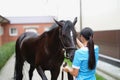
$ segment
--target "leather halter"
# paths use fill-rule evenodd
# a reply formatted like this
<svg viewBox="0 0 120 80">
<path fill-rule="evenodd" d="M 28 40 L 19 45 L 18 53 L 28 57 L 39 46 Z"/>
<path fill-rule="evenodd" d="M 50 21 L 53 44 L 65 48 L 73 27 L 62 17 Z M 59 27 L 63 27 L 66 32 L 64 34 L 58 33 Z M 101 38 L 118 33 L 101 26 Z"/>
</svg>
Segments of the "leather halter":
<svg viewBox="0 0 120 80">
<path fill-rule="evenodd" d="M 76 50 L 78 48 L 72 47 L 66 47 L 64 44 L 63 40 L 64 40 L 62 36 L 60 34 L 61 29 L 59 29 L 59 37 L 63 47 L 62 51 L 63 49 L 63 51 L 70 50 Z"/>
</svg>

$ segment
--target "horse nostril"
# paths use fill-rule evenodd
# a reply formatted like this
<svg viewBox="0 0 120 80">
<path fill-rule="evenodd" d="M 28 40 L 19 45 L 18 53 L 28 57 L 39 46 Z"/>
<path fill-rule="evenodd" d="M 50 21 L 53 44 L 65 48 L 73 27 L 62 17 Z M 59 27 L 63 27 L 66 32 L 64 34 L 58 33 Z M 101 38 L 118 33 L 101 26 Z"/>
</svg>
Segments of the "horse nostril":
<svg viewBox="0 0 120 80">
<path fill-rule="evenodd" d="M 68 60 L 70 55 L 68 53 L 67 52 L 66 57 Z"/>
<path fill-rule="evenodd" d="M 63 51 L 65 51 L 64 47 L 62 50 Z"/>
</svg>

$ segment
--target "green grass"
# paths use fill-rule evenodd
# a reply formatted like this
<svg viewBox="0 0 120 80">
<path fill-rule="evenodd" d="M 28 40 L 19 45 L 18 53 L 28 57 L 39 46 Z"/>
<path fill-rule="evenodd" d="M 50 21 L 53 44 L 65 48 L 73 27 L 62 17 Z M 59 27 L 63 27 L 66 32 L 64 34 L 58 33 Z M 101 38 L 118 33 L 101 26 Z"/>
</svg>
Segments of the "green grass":
<svg viewBox="0 0 120 80">
<path fill-rule="evenodd" d="M 96 80 L 104 80 L 106 79 L 101 76 L 97 74 L 96 75 Z M 70 60 L 68 59 L 64 59 L 64 62 L 68 62 L 67 63 L 68 66 L 72 66 L 72 64 Z"/>
<path fill-rule="evenodd" d="M 15 42 L 10 42 L 8 43 L 7 43 L 1 46 L 0 49 L 0 71 L 1 69 L 5 64 L 14 52 L 15 50 Z"/>
<path fill-rule="evenodd" d="M 97 74 L 96 75 L 96 80 L 104 80 L 106 79 L 101 76 Z"/>
</svg>

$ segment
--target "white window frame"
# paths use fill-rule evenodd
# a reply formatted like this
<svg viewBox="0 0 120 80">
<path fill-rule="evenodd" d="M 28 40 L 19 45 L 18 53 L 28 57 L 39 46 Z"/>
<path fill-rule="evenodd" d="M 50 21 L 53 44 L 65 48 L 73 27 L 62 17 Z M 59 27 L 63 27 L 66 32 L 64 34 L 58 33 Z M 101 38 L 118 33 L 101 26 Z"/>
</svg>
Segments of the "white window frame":
<svg viewBox="0 0 120 80">
<path fill-rule="evenodd" d="M 30 26 L 24 26 L 25 32 L 33 32 L 38 33 L 37 29 L 40 27 L 37 25 L 32 26 L 34 25 L 28 25 Z"/>
<path fill-rule="evenodd" d="M 12 27 L 10 28 L 9 29 L 9 35 L 12 36 L 17 36 L 18 35 L 18 31 L 17 28 L 13 27 Z M 12 33 L 11 29 L 12 31 L 12 29 L 16 29 L 15 33 Z"/>
<path fill-rule="evenodd" d="M 50 27 L 46 27 L 45 26 L 44 31 L 50 31 Z"/>
<path fill-rule="evenodd" d="M 26 27 L 25 32 L 33 32 L 38 33 L 36 29 L 34 28 L 27 28 Z"/>
<path fill-rule="evenodd" d="M 3 27 L 0 26 L 0 36 L 4 34 L 4 30 Z"/>
</svg>

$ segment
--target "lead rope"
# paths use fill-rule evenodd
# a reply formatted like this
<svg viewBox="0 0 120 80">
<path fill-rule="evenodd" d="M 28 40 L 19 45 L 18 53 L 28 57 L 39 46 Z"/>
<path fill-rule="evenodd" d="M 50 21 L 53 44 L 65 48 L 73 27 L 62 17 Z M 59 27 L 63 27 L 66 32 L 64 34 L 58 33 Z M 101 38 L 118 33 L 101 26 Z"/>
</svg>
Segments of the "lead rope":
<svg viewBox="0 0 120 80">
<path fill-rule="evenodd" d="M 62 71 L 61 80 L 63 80 L 64 76 L 64 73 L 62 69 Z M 64 51 L 64 57 L 66 57 L 66 51 L 63 47 L 62 51 Z M 63 67 L 67 66 L 64 64 L 64 62 L 62 67 Z"/>
<path fill-rule="evenodd" d="M 64 72 L 62 70 L 62 78 L 61 76 L 62 80 L 64 80 Z M 63 67 L 67 66 L 67 62 L 65 62 L 64 64 L 63 62 Z"/>
<path fill-rule="evenodd" d="M 61 77 L 62 79 L 60 80 L 63 80 L 64 74 L 63 70 L 62 72 L 62 76 Z"/>
</svg>

